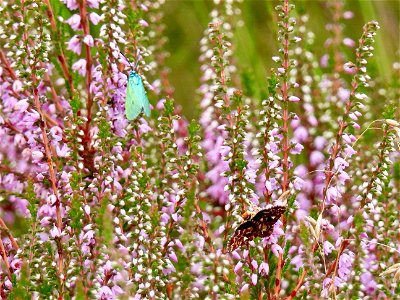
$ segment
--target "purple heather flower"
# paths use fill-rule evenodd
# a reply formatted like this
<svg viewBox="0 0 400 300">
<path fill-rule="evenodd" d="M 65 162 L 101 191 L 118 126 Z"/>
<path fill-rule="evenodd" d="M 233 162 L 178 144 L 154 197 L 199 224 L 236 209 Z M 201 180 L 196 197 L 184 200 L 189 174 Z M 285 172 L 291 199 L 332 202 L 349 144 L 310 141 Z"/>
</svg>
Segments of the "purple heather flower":
<svg viewBox="0 0 400 300">
<path fill-rule="evenodd" d="M 327 54 L 325 54 L 321 57 L 320 62 L 321 67 L 326 68 L 328 65 L 329 59 L 329 55 Z"/>
<path fill-rule="evenodd" d="M 22 89 L 22 82 L 19 80 L 15 80 L 12 86 L 12 88 L 15 93 L 19 93 Z"/>
<path fill-rule="evenodd" d="M 49 231 L 51 237 L 53 238 L 60 237 L 61 235 L 61 231 L 54 225 L 52 229 L 50 231 L 50 233 Z"/>
<path fill-rule="evenodd" d="M 244 284 L 240 290 L 240 293 L 242 293 L 248 290 L 249 288 L 249 284 L 245 284 L 245 286 Z"/>
<path fill-rule="evenodd" d="M 91 12 L 89 15 L 89 18 L 91 22 L 95 25 L 96 25 L 100 22 L 101 18 L 101 16 L 100 16 L 96 13 L 95 12 Z"/>
<path fill-rule="evenodd" d="M 67 49 L 70 50 L 75 53 L 79 55 L 81 54 L 81 44 L 80 37 L 78 35 L 74 35 L 70 40 L 68 43 L 68 45 Z"/>
<path fill-rule="evenodd" d="M 93 47 L 94 45 L 94 41 L 92 36 L 91 35 L 87 35 L 83 38 L 83 42 L 90 47 Z"/>
<path fill-rule="evenodd" d="M 74 71 L 78 71 L 79 74 L 83 76 L 87 75 L 86 74 L 86 60 L 84 59 L 80 59 L 72 65 L 72 68 Z"/>
<path fill-rule="evenodd" d="M 145 20 L 141 19 L 142 20 L 138 20 L 140 21 L 138 22 L 140 26 L 144 27 L 148 27 L 149 25 Z"/>
<path fill-rule="evenodd" d="M 168 256 L 170 259 L 176 263 L 178 262 L 178 259 L 174 251 L 172 249 Z"/>
<path fill-rule="evenodd" d="M 70 26 L 73 30 L 77 30 L 81 29 L 81 18 L 79 14 L 74 14 L 65 22 L 70 25 Z"/>
<path fill-rule="evenodd" d="M 300 100 L 300 98 L 296 96 L 289 96 L 288 100 L 291 102 L 299 102 Z"/>
<path fill-rule="evenodd" d="M 324 254 L 327 255 L 329 255 L 335 248 L 329 241 L 325 241 L 323 245 Z"/>
<path fill-rule="evenodd" d="M 99 2 L 101 1 L 97 0 L 87 0 L 88 6 L 92 8 L 98 9 L 99 7 Z"/>
<path fill-rule="evenodd" d="M 349 100 L 350 94 L 350 90 L 340 87 L 338 90 L 337 95 L 342 102 L 347 102 Z"/>
<path fill-rule="evenodd" d="M 62 0 L 63 3 L 66 4 L 66 5 L 69 10 L 73 10 L 78 8 L 79 6 L 77 1 L 75 0 Z"/>
<path fill-rule="evenodd" d="M 345 11 L 343 14 L 343 18 L 346 19 L 350 19 L 354 17 L 354 13 L 351 11 Z"/>
<path fill-rule="evenodd" d="M 276 257 L 280 257 L 278 256 L 283 253 L 283 249 L 277 244 L 274 244 L 271 246 L 271 250 Z M 283 235 L 283 230 L 282 233 Z"/>
<path fill-rule="evenodd" d="M 242 268 L 243 266 L 243 264 L 240 260 L 236 265 L 234 269 L 234 272 L 237 274 L 241 273 Z"/>
<path fill-rule="evenodd" d="M 269 267 L 268 263 L 264 262 L 262 262 L 259 267 L 259 272 L 260 274 L 265 276 L 268 275 L 269 271 Z"/>
<path fill-rule="evenodd" d="M 352 48 L 355 47 L 356 44 L 355 41 L 350 38 L 344 38 L 343 40 L 343 44 L 348 47 Z"/>
<path fill-rule="evenodd" d="M 256 285 L 258 280 L 258 275 L 255 273 L 251 275 L 251 280 L 253 285 Z"/>
<path fill-rule="evenodd" d="M 303 145 L 299 143 L 295 143 L 293 148 L 291 148 L 290 153 L 293 154 L 300 154 L 301 152 L 304 148 L 304 146 Z"/>
<path fill-rule="evenodd" d="M 363 285 L 362 290 L 369 295 L 371 295 L 378 289 L 377 284 L 372 275 L 370 272 L 366 272 L 362 274 L 361 273 L 360 280 L 362 284 Z"/>
<path fill-rule="evenodd" d="M 299 126 L 294 132 L 293 134 L 297 141 L 301 143 L 307 141 L 308 137 L 309 139 L 309 134 L 307 129 L 305 127 L 301 126 Z"/>
</svg>

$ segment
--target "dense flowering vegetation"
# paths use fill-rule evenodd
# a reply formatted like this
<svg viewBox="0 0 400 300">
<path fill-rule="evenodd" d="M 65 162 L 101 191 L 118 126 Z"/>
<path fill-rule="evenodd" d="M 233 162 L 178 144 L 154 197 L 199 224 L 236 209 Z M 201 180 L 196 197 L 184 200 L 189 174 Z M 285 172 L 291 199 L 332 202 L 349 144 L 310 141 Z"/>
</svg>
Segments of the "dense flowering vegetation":
<svg viewBox="0 0 400 300">
<path fill-rule="evenodd" d="M 392 82 L 375 78 L 368 68 L 374 52 L 374 40 L 379 31 L 378 23 L 373 21 L 353 30 L 359 32 L 359 41 L 343 36 L 343 23 L 353 15 L 338 1 L 329 7 L 333 16 L 324 57 L 313 55 L 314 34 L 307 29 L 308 12 L 299 12 L 288 0 L 284 0 L 276 7 L 278 52 L 272 59 L 276 64 L 265 81 L 256 84 L 250 73 L 242 73 L 235 64 L 235 46 L 231 39 L 236 26 L 242 26 L 240 4 L 233 1 L 216 2 L 200 45 L 201 78 L 198 101 L 192 101 L 192 109 L 197 111 L 197 118 L 191 121 L 184 117 L 174 99 L 174 92 L 165 63 L 169 54 L 165 49 L 163 14 L 163 1 L 31 0 L 1 3 L 0 135 L 1 259 L 0 294 L 3 299 L 382 299 L 400 298 L 400 198 L 398 101 L 399 97 L 399 64 L 395 62 Z M 242 214 L 272 206 L 284 192 L 288 196 L 286 210 L 268 237 L 255 239 L 247 246 L 227 251 L 228 240 L 242 220 Z M 136 65 L 153 107 L 151 116 L 129 121 L 125 118 L 125 98 L 127 77 L 130 67 L 123 55 Z M 261 85 L 265 85 L 267 93 L 260 99 L 254 90 Z M 353 55 L 347 58 L 342 47 L 354 48 Z"/>
</svg>

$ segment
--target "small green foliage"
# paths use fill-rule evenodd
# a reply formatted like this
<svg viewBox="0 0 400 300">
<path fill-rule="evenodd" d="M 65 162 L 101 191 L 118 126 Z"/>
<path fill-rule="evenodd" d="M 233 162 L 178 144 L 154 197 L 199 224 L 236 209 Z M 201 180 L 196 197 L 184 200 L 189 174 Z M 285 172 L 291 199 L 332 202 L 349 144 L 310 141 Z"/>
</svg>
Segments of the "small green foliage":
<svg viewBox="0 0 400 300">
<path fill-rule="evenodd" d="M 83 207 L 82 198 L 77 196 L 74 196 L 71 200 L 71 208 L 68 212 L 68 214 L 71 219 L 71 227 L 75 229 L 81 229 L 83 225 L 82 220 L 84 214 L 83 211 Z"/>
<path fill-rule="evenodd" d="M 383 113 L 383 118 L 388 119 L 395 119 L 396 117 L 396 113 L 398 109 L 399 108 L 394 105 L 387 105 Z"/>
<path fill-rule="evenodd" d="M 168 98 L 164 103 L 164 112 L 165 116 L 169 116 L 173 114 L 174 110 L 174 103 L 173 99 Z"/>
<path fill-rule="evenodd" d="M 111 130 L 110 125 L 106 119 L 102 119 L 100 122 L 99 126 L 98 124 L 99 129 L 99 133 L 98 133 L 100 138 L 105 139 L 110 136 Z"/>
<path fill-rule="evenodd" d="M 197 135 L 200 129 L 200 124 L 199 126 L 198 122 L 194 119 L 193 118 L 188 127 L 188 131 L 190 136 L 193 137 Z"/>
<path fill-rule="evenodd" d="M 81 107 L 81 102 L 79 96 L 76 94 L 74 94 L 71 99 L 70 102 L 71 108 L 74 114 L 75 115 L 76 115 L 78 111 Z"/>
</svg>

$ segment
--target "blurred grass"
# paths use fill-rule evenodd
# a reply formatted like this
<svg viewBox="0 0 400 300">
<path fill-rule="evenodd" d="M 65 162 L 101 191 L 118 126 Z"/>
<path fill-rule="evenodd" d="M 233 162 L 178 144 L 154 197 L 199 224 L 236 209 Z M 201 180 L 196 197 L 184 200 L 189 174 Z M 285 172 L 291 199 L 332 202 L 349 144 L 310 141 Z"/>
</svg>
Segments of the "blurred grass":
<svg viewBox="0 0 400 300">
<path fill-rule="evenodd" d="M 197 98 L 196 91 L 200 84 L 199 43 L 210 20 L 209 14 L 214 6 L 213 2 L 196 0 L 192 1 L 167 1 L 164 6 L 166 32 L 169 42 L 166 46 L 171 55 L 166 63 L 171 69 L 171 81 L 175 88 L 175 100 L 183 106 L 183 110 L 188 118 L 193 117 L 193 105 Z M 278 1 L 244 1 L 240 6 L 244 23 L 243 27 L 237 27 L 234 40 L 236 63 L 239 73 L 244 71 L 250 73 L 257 82 L 255 95 L 258 99 L 266 88 L 266 76 L 273 65 L 271 57 L 277 54 L 276 30 L 277 30 L 275 10 L 273 10 Z M 345 2 L 344 9 L 354 11 L 354 18 L 345 21 L 344 37 L 350 37 L 357 42 L 362 32 L 363 25 L 370 20 L 375 20 L 379 22 L 381 28 L 378 32 L 375 47 L 375 67 L 377 74 L 372 74 L 380 77 L 387 82 L 392 76 L 392 63 L 398 59 L 396 52 L 400 47 L 400 36 L 399 27 L 400 1 L 387 1 L 356 0 Z M 324 43 L 329 34 L 325 29 L 325 25 L 331 21 L 330 10 L 326 8 L 326 1 L 316 1 L 298 0 L 295 4 L 305 10 L 309 16 L 308 28 L 315 33 L 315 42 L 314 53 L 318 58 L 325 53 Z M 351 50 L 347 52 L 351 60 L 355 57 Z"/>
</svg>

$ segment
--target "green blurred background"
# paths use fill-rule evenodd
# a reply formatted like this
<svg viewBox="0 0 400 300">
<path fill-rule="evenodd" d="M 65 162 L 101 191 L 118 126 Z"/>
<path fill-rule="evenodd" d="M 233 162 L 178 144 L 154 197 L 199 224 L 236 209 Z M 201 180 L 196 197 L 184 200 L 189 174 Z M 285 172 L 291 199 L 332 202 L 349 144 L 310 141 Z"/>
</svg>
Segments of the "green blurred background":
<svg viewBox="0 0 400 300">
<path fill-rule="evenodd" d="M 171 55 L 166 62 L 167 66 L 171 69 L 170 79 L 175 89 L 175 100 L 183 106 L 184 114 L 190 118 L 194 116 L 193 103 L 197 100 L 196 91 L 200 83 L 199 42 L 210 20 L 209 13 L 214 7 L 213 1 L 179 1 L 167 0 L 163 8 L 166 27 L 166 34 L 169 40 L 166 46 Z M 241 17 L 245 25 L 236 29 L 234 41 L 236 63 L 240 71 L 251 71 L 258 85 L 264 85 L 268 70 L 274 65 L 270 57 L 277 54 L 277 46 L 276 35 L 277 29 L 275 7 L 279 1 L 245 1 L 239 4 L 242 13 Z M 378 21 L 381 28 L 378 32 L 375 45 L 375 56 L 372 63 L 376 69 L 376 75 L 387 81 L 393 76 L 392 64 L 400 58 L 398 52 L 400 41 L 399 25 L 400 1 L 360 0 L 352 1 L 344 1 L 343 11 L 352 11 L 355 17 L 344 21 L 344 37 L 349 37 L 357 42 L 362 32 L 362 27 L 367 21 L 374 20 Z M 314 53 L 318 59 L 325 53 L 324 42 L 332 34 L 325 29 L 325 25 L 332 21 L 333 9 L 328 7 L 327 3 L 332 1 L 306 1 L 292 1 L 296 6 L 296 12 L 303 11 L 307 13 L 309 17 L 308 28 L 315 33 Z M 347 49 L 348 59 L 354 59 L 354 49 Z"/>
</svg>

